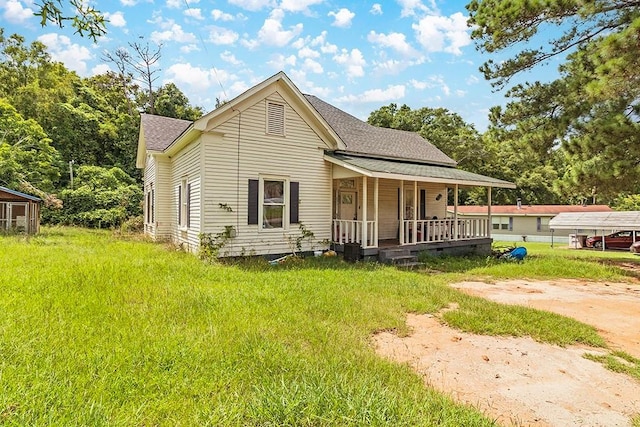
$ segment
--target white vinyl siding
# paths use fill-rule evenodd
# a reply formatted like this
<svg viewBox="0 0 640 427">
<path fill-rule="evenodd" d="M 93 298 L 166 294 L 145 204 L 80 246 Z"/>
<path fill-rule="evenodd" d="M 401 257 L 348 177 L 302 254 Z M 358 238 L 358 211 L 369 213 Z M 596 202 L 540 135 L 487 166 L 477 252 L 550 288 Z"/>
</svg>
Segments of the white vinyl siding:
<svg viewBox="0 0 640 427">
<path fill-rule="evenodd" d="M 172 172 L 172 196 L 171 210 L 174 221 L 173 241 L 190 251 L 195 252 L 199 246 L 199 235 L 201 228 L 201 202 L 200 198 L 201 182 L 200 151 L 200 142 L 196 141 L 190 144 L 171 160 Z"/>
<path fill-rule="evenodd" d="M 398 214 L 398 191 L 401 181 L 383 179 L 379 179 L 379 239 L 398 239 L 398 233 L 399 221 Z M 447 187 L 441 184 L 418 182 L 418 192 L 417 199 L 414 203 L 414 212 L 417 213 L 419 220 L 420 210 L 420 189 L 426 190 L 425 211 L 425 219 L 430 219 L 435 216 L 443 219 L 446 215 L 446 201 Z M 375 220 L 375 207 L 374 194 L 375 180 L 368 177 L 367 186 L 368 203 L 367 208 L 367 220 Z M 413 192 L 413 181 L 404 181 L 404 188 L 405 192 Z M 358 185 L 359 200 L 362 201 L 362 179 L 357 179 Z M 436 200 L 437 194 L 444 194 L 440 200 Z M 361 208 L 358 213 L 358 219 L 361 219 Z"/>
<path fill-rule="evenodd" d="M 205 209 L 203 221 L 203 232 L 216 234 L 223 231 L 225 226 L 233 226 L 237 235 L 220 251 L 224 255 L 238 255 L 242 253 L 261 254 L 276 254 L 292 252 L 290 239 L 301 234 L 298 224 L 290 224 L 289 230 L 269 231 L 260 232 L 262 216 L 256 224 L 248 224 L 248 181 L 270 176 L 299 183 L 299 220 L 306 228 L 314 233 L 316 241 L 330 239 L 331 225 L 331 165 L 324 161 L 323 142 L 298 114 L 291 104 L 276 92 L 267 98 L 267 102 L 259 100 L 252 106 L 202 137 L 204 148 L 204 169 L 206 173 L 203 197 Z M 265 134 L 267 115 L 266 110 L 268 102 L 283 105 L 287 137 Z M 304 250 L 310 250 L 310 245 L 305 241 Z"/>
</svg>

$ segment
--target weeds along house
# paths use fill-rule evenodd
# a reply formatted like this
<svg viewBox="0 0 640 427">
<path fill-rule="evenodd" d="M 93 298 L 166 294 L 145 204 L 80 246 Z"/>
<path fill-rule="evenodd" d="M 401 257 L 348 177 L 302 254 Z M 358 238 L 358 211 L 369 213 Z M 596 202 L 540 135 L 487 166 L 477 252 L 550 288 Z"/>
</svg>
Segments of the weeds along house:
<svg viewBox="0 0 640 427">
<path fill-rule="evenodd" d="M 374 127 L 313 96 L 303 95 L 284 73 L 280 72 L 194 122 L 142 114 L 136 166 L 144 169 L 145 214 L 145 233 L 156 239 L 168 239 L 196 252 L 203 233 L 224 241 L 223 255 L 255 254 L 262 255 L 290 253 L 297 242 L 306 250 L 327 248 L 332 241 L 340 251 L 345 243 L 359 243 L 363 255 L 375 256 L 381 246 L 398 245 L 418 250 L 425 245 L 453 246 L 491 244 L 489 217 L 460 221 L 456 217 L 447 219 L 447 191 L 467 187 L 498 187 L 515 188 L 512 183 L 459 170 L 453 160 L 416 133 Z"/>
</svg>

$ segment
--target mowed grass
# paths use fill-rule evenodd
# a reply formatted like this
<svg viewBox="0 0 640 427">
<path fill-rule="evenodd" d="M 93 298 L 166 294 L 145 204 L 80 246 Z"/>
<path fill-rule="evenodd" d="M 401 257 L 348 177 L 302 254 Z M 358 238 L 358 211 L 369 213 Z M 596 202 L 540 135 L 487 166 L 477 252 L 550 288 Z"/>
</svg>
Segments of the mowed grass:
<svg viewBox="0 0 640 427">
<path fill-rule="evenodd" d="M 431 425 L 493 425 L 479 413 L 425 387 L 423 381 L 407 367 L 376 357 L 369 338 L 377 330 L 393 330 L 406 334 L 405 312 L 436 312 L 454 302 L 461 309 L 445 313 L 447 321 L 462 329 L 490 334 L 523 335 L 563 345 L 579 342 L 603 347 L 604 343 L 593 328 L 562 316 L 493 303 L 459 293 L 446 284 L 465 275 L 505 277 L 515 267 L 519 277 L 557 274 L 555 269 L 538 272 L 535 258 L 520 265 L 477 265 L 478 259 L 466 260 L 466 266 L 444 275 L 402 271 L 373 264 L 347 264 L 336 259 L 316 259 L 275 267 L 262 263 L 231 265 L 206 265 L 194 257 L 155 243 L 115 238 L 111 233 L 64 228 L 46 230 L 37 237 L 0 236 L 0 425 Z M 599 275 L 601 265 L 585 259 L 586 265 L 570 271 Z M 624 277 L 613 270 L 610 277 Z"/>
</svg>

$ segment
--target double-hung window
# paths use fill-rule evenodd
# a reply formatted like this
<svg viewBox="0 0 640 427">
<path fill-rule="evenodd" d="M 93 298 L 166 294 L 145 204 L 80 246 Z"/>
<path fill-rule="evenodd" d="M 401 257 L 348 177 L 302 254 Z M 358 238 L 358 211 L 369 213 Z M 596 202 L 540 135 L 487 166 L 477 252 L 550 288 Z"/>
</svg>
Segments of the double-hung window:
<svg viewBox="0 0 640 427">
<path fill-rule="evenodd" d="M 181 182 L 177 189 L 178 193 L 178 224 L 179 228 L 185 229 L 190 226 L 190 219 L 191 185 L 185 177 Z"/>
<path fill-rule="evenodd" d="M 268 178 L 264 178 L 260 180 L 261 182 L 261 213 L 262 223 L 261 227 L 264 229 L 279 229 L 286 228 L 286 221 L 285 221 L 287 209 L 287 191 L 288 183 L 286 179 Z"/>
<path fill-rule="evenodd" d="M 147 187 L 146 200 L 146 213 L 145 222 L 148 224 L 153 224 L 155 221 L 155 193 L 154 188 L 152 183 Z"/>
</svg>

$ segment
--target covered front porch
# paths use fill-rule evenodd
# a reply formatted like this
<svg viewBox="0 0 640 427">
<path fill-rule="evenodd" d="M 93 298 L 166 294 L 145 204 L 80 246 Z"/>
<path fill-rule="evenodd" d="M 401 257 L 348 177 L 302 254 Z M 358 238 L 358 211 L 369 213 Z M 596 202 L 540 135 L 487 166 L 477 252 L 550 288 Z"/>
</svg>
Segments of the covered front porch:
<svg viewBox="0 0 640 427">
<path fill-rule="evenodd" d="M 511 183 L 443 166 L 423 165 L 385 160 L 333 154 L 324 157 L 333 164 L 333 192 L 334 198 L 332 228 L 332 241 L 336 250 L 342 251 L 346 245 L 358 244 L 361 257 L 375 257 L 382 251 L 391 247 L 401 247 L 413 252 L 462 253 L 490 251 L 491 239 L 491 187 L 515 188 Z M 488 216 L 479 218 L 458 218 L 457 205 L 459 189 L 470 187 L 485 187 L 489 204 Z M 453 214 L 447 214 L 447 201 L 450 194 L 454 202 Z"/>
</svg>

